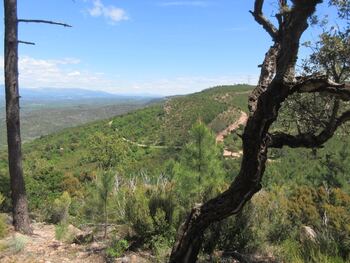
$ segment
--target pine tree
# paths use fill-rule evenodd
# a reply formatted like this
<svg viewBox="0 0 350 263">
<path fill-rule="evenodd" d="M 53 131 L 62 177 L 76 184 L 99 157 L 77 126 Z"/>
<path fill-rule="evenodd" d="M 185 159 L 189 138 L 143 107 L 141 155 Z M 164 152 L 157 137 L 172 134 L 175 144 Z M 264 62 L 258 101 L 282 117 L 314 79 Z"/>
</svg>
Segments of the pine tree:
<svg viewBox="0 0 350 263">
<path fill-rule="evenodd" d="M 215 138 L 213 134 L 201 121 L 195 123 L 189 133 L 189 141 L 184 148 L 180 158 L 180 161 L 175 165 L 174 170 L 178 191 L 184 202 L 188 202 L 188 200 L 192 200 L 196 202 L 201 202 L 206 200 L 217 191 L 219 187 L 224 182 L 224 172 L 221 164 L 220 157 L 221 153 L 215 142 Z M 185 204 L 186 206 L 190 204 Z"/>
</svg>

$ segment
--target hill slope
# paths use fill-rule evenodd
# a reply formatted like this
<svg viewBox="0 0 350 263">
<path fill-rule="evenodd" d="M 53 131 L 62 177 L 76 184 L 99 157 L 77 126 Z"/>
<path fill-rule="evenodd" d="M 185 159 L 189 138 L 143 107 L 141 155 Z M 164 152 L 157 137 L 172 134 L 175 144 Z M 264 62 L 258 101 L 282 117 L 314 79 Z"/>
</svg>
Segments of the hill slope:
<svg viewBox="0 0 350 263">
<path fill-rule="evenodd" d="M 89 156 L 94 155 L 94 150 L 91 145 L 97 136 L 107 136 L 115 140 L 122 138 L 141 144 L 173 147 L 184 145 L 188 138 L 188 131 L 197 120 L 201 120 L 215 130 L 227 127 L 239 116 L 240 110 L 246 104 L 247 96 L 251 86 L 237 85 L 239 86 L 229 86 L 217 87 L 186 96 L 169 97 L 165 103 L 160 102 L 124 115 L 68 129 L 42 137 L 31 142 L 24 144 L 24 166 L 28 181 L 32 180 L 32 175 L 44 174 L 39 185 L 44 185 L 49 189 L 35 189 L 40 192 L 49 191 L 50 187 L 55 188 L 49 198 L 53 198 L 66 188 L 61 185 L 65 177 L 73 177 L 78 179 L 79 185 L 89 178 L 93 178 L 97 168 L 95 163 Z M 179 149 L 173 148 L 140 148 L 124 140 L 123 144 L 130 149 L 126 154 L 127 156 L 119 164 L 125 175 L 146 171 L 155 176 L 163 169 L 165 161 L 176 156 Z M 5 175 L 2 179 L 6 181 L 7 170 L 6 153 L 1 153 L 0 174 Z M 7 183 L 0 185 L 0 192 L 7 192 Z M 55 174 L 50 178 L 46 178 L 45 174 Z M 226 117 L 226 112 L 230 113 Z"/>
<path fill-rule="evenodd" d="M 232 130 L 244 125 L 247 100 L 251 87 L 241 86 L 217 87 L 186 96 L 176 96 L 130 113 L 68 129 L 42 137 L 24 145 L 24 163 L 25 177 L 31 212 L 34 218 L 50 222 L 55 206 L 63 197 L 62 193 L 67 192 L 72 197 L 69 212 L 69 222 L 77 226 L 101 223 L 101 203 L 95 199 L 101 178 L 111 175 L 116 180 L 113 186 L 114 190 L 108 206 L 110 222 L 116 224 L 114 231 L 133 245 L 141 245 L 158 257 L 161 251 L 164 259 L 172 244 L 175 231 L 195 202 L 200 202 L 227 188 L 239 171 L 241 154 L 233 155 L 241 150 L 241 141 L 237 134 L 225 137 Z M 214 243 L 213 249 L 224 251 L 238 251 L 242 253 L 256 253 L 259 259 L 262 254 L 281 262 L 295 262 L 290 258 L 298 258 L 297 262 L 309 262 L 308 258 L 315 257 L 312 262 L 345 262 L 349 256 L 350 183 L 350 141 L 348 137 L 338 134 L 322 149 L 274 149 L 269 152 L 269 158 L 263 180 L 263 188 L 236 217 L 220 222 L 220 227 L 209 230 L 207 240 Z M 208 141 L 202 152 L 198 151 L 200 142 L 193 139 L 193 129 L 190 137 L 188 131 L 199 120 L 216 133 L 218 142 L 215 146 L 215 136 L 206 131 Z M 0 157 L 0 192 L 6 195 L 5 203 L 1 207 L 3 211 L 10 211 L 6 152 L 1 152 Z M 296 240 L 300 235 L 300 229 L 306 226 L 317 233 L 318 239 L 331 250 L 310 250 L 303 240 Z M 199 157 L 206 149 L 207 169 L 197 169 Z M 195 125 L 199 134 L 206 129 L 203 125 Z M 222 157 L 225 152 L 231 152 L 226 158 Z M 281 124 L 277 124 L 275 129 L 281 129 Z M 112 241 L 110 249 L 117 244 Z M 206 180 L 201 180 L 202 172 Z M 338 261 L 328 261 L 334 257 Z"/>
<path fill-rule="evenodd" d="M 57 89 L 53 88 L 31 89 L 21 88 L 20 92 L 21 96 L 21 122 L 22 140 L 25 142 L 44 135 L 61 130 L 68 127 L 72 127 L 98 120 L 109 118 L 113 116 L 124 114 L 127 112 L 142 108 L 154 101 L 161 100 L 161 98 L 148 96 L 119 95 L 98 91 L 79 89 Z M 4 90 L 3 85 L 0 90 L 0 148 L 6 145 L 6 132 Z"/>
</svg>

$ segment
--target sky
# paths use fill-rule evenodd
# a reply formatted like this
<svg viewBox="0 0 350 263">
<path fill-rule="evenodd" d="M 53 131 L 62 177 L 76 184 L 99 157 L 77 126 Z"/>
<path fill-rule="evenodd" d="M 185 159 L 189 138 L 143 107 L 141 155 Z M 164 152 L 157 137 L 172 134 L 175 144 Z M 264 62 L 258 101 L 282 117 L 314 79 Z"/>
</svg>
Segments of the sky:
<svg viewBox="0 0 350 263">
<path fill-rule="evenodd" d="M 256 84 L 259 74 L 257 65 L 261 64 L 265 53 L 272 42 L 269 36 L 254 20 L 249 12 L 253 6 L 253 0 L 80 0 L 18 0 L 18 17 L 24 19 L 45 19 L 68 23 L 74 27 L 70 28 L 41 24 L 19 24 L 19 40 L 35 42 L 36 46 L 20 45 L 19 54 L 20 87 L 33 88 L 47 87 L 91 89 L 123 94 L 150 94 L 165 95 L 186 94 L 215 86 L 241 83 Z M 277 1 L 266 1 L 265 14 L 272 20 Z M 303 36 L 305 40 L 316 39 L 318 35 L 311 30 Z M 327 5 L 319 6 L 320 14 L 330 12 Z M 0 83 L 3 82 L 3 63 L 0 65 Z M 305 57 L 308 51 L 302 50 L 301 57 Z M 0 35 L 3 39 L 3 28 L 0 28 Z M 3 10 L 1 6 L 1 15 L 3 19 Z M 2 40 L 0 46 L 3 51 Z"/>
</svg>

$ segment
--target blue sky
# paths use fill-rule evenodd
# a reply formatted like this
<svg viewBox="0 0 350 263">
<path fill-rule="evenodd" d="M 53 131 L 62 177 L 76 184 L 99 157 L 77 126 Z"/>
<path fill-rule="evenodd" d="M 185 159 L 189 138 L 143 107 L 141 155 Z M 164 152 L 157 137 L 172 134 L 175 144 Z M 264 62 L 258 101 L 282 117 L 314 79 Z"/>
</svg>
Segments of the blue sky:
<svg viewBox="0 0 350 263">
<path fill-rule="evenodd" d="M 261 27 L 255 23 L 249 12 L 253 5 L 253 0 L 240 1 L 236 0 L 181 0 L 63 0 L 18 0 L 18 18 L 47 19 L 69 23 L 74 28 L 64 28 L 40 24 L 20 24 L 19 35 L 20 40 L 36 42 L 36 46 L 20 45 L 20 86 L 34 88 L 42 87 L 81 88 L 109 91 L 115 93 L 148 93 L 165 95 L 189 93 L 213 86 L 224 84 L 245 83 L 256 84 L 259 72 L 257 66 L 262 60 L 271 42 L 269 37 Z M 266 16 L 272 16 L 277 1 L 266 1 Z M 315 39 L 317 34 L 310 31 L 305 35 L 305 39 Z M 330 12 L 326 6 L 321 6 L 320 11 L 324 13 Z M 304 50 L 300 56 L 306 56 Z M 0 33 L 3 38 L 3 28 Z"/>
</svg>

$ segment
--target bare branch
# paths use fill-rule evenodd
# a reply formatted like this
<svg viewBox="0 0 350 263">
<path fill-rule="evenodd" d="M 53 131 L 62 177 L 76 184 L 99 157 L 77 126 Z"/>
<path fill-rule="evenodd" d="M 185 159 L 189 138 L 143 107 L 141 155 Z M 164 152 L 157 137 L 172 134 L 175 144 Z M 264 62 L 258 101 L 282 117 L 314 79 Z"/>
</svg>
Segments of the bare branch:
<svg viewBox="0 0 350 263">
<path fill-rule="evenodd" d="M 325 142 L 332 138 L 338 127 L 339 127 L 346 122 L 350 120 L 350 111 L 345 111 L 339 118 L 335 118 L 331 120 L 325 129 L 317 135 L 313 134 L 307 133 L 296 135 L 292 135 L 284 133 L 275 133 L 270 135 L 269 143 L 268 146 L 274 148 L 281 148 L 285 146 L 293 148 L 303 147 L 308 148 L 318 148 L 322 147 Z"/>
<path fill-rule="evenodd" d="M 35 45 L 35 43 L 33 42 L 24 41 L 18 40 L 18 43 L 21 44 L 31 45 Z"/>
<path fill-rule="evenodd" d="M 17 22 L 32 23 L 42 23 L 55 25 L 59 25 L 65 27 L 72 27 L 71 25 L 64 23 L 57 22 L 53 21 L 45 20 L 26 19 L 18 19 Z"/>
<path fill-rule="evenodd" d="M 344 101 L 350 101 L 350 84 L 348 83 L 339 84 L 332 81 L 326 76 L 318 76 L 312 75 L 314 76 L 302 77 L 297 78 L 297 84 L 294 85 L 292 89 L 291 88 L 292 93 L 296 92 L 301 93 L 315 93 L 313 92 L 327 93 L 335 96 Z"/>
<path fill-rule="evenodd" d="M 256 0 L 255 3 L 254 7 L 254 11 L 249 11 L 253 16 L 256 21 L 257 22 L 261 25 L 262 25 L 264 29 L 268 32 L 274 41 L 277 39 L 278 35 L 278 31 L 276 27 L 263 15 L 262 9 L 264 2 L 264 0 Z"/>
</svg>

